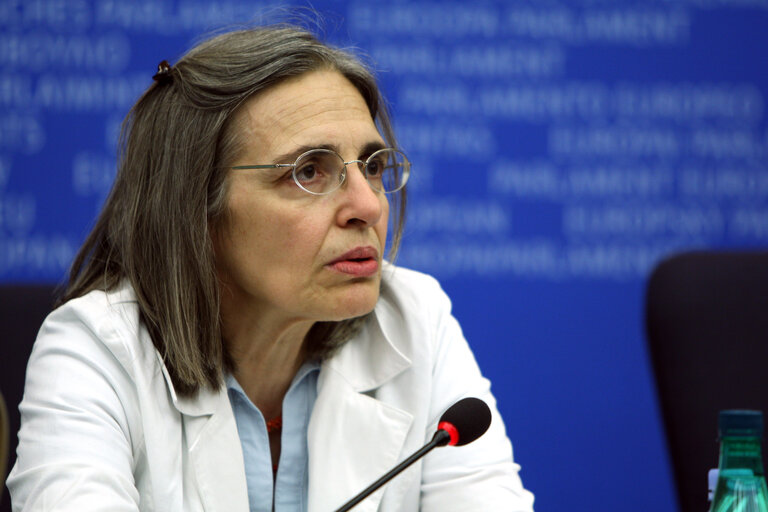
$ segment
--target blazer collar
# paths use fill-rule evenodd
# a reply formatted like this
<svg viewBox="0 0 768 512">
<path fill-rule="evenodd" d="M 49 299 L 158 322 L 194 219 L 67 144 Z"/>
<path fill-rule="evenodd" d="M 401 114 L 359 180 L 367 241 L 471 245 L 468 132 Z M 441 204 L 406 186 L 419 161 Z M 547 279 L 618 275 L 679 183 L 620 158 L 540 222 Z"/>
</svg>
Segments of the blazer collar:
<svg viewBox="0 0 768 512">
<path fill-rule="evenodd" d="M 392 298 L 385 283 L 382 283 L 382 295 L 364 329 L 356 336 L 345 344 L 336 355 L 324 363 L 324 366 L 341 375 L 355 391 L 363 393 L 377 388 L 389 381 L 411 366 L 411 355 L 400 340 L 406 339 L 407 333 L 402 321 L 401 305 Z"/>
<path fill-rule="evenodd" d="M 178 395 L 176 391 L 169 373 L 159 353 L 155 351 L 159 363 L 169 391 L 170 396 L 174 405 L 179 412 L 185 415 L 194 417 L 211 415 L 217 410 L 222 394 L 226 397 L 226 386 L 223 381 L 219 390 L 214 391 L 207 387 L 200 389 L 197 394 L 191 397 L 182 396 Z"/>
<path fill-rule="evenodd" d="M 376 397 L 378 393 L 370 393 L 396 377 L 411 366 L 410 355 L 402 342 L 407 333 L 399 312 L 400 306 L 383 287 L 382 296 L 366 326 L 357 336 L 347 342 L 340 352 L 323 364 L 318 382 L 318 396 L 309 426 L 308 438 L 309 452 L 309 511 L 334 510 L 392 468 L 402 458 L 407 436 L 413 422 L 412 414 Z M 384 495 L 380 490 L 355 507 L 362 512 L 377 510 Z M 403 492 L 401 488 L 408 480 L 388 484 L 387 491 L 397 503 Z"/>
</svg>

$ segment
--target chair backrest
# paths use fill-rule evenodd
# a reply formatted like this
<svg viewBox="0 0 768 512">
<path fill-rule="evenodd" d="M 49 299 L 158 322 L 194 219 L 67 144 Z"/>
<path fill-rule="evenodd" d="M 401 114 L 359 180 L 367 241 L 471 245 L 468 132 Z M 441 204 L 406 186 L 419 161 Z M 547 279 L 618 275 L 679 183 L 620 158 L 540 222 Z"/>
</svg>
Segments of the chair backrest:
<svg viewBox="0 0 768 512">
<path fill-rule="evenodd" d="M 1 392 L 0 394 L 0 482 L 5 482 L 8 456 L 10 429 L 8 421 L 8 411 Z M 0 497 L 2 497 L 4 489 L 4 484 L 0 489 Z"/>
<path fill-rule="evenodd" d="M 19 427 L 18 405 L 22 398 L 26 366 L 33 343 L 44 318 L 51 311 L 54 300 L 55 285 L 45 285 L 35 284 L 33 285 L 0 285 L 0 325 L 2 340 L 0 347 L 0 392 L 5 398 L 8 413 L 9 435 L 7 468 L 11 468 L 15 461 L 15 449 L 17 445 L 17 434 Z M 10 511 L 10 501 L 7 492 L 0 492 L 0 512 Z M 6 476 L 4 470 L 0 474 L 3 490 Z"/>
<path fill-rule="evenodd" d="M 660 263 L 650 277 L 646 295 L 646 331 L 676 484 L 681 512 L 707 511 L 707 472 L 718 465 L 717 414 L 720 409 L 758 409 L 768 415 L 768 252 L 691 252 L 675 256 Z"/>
</svg>

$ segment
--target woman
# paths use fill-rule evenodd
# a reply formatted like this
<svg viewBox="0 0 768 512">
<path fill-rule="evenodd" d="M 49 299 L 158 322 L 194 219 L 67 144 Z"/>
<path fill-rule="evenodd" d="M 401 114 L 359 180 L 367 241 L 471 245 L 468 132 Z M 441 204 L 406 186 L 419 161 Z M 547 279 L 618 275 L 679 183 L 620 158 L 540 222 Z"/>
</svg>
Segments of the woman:
<svg viewBox="0 0 768 512">
<path fill-rule="evenodd" d="M 494 417 L 489 431 L 471 446 L 438 449 L 361 504 L 358 510 L 532 510 L 532 495 L 523 489 L 487 381 L 481 376 L 438 283 L 426 276 L 390 265 L 383 260 L 390 208 L 396 213 L 392 252 L 396 251 L 401 234 L 409 163 L 396 145 L 382 99 L 370 72 L 350 55 L 320 43 L 308 33 L 292 27 L 271 27 L 223 34 L 194 48 L 173 67 L 163 61 L 152 85 L 132 109 L 124 125 L 120 167 L 114 188 L 95 227 L 76 258 L 62 305 L 47 318 L 36 341 L 27 374 L 17 461 L 8 482 L 15 510 L 334 510 L 431 438 L 442 411 L 463 396 L 479 396 L 490 404 Z"/>
</svg>

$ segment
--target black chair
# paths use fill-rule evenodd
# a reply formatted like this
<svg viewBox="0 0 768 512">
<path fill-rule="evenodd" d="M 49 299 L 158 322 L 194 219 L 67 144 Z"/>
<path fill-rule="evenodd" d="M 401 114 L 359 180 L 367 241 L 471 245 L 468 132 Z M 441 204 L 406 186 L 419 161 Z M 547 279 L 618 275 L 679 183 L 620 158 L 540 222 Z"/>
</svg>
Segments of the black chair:
<svg viewBox="0 0 768 512">
<path fill-rule="evenodd" d="M 768 415 L 768 252 L 691 252 L 674 256 L 660 263 L 650 276 L 646 296 L 646 324 L 647 336 L 675 479 L 681 512 L 702 512 L 707 510 L 707 472 L 718 465 L 717 416 L 720 409 L 758 409 Z"/>
<path fill-rule="evenodd" d="M 22 397 L 26 366 L 32 346 L 43 320 L 51 310 L 54 301 L 55 285 L 2 285 L 0 289 L 0 324 L 2 339 L 0 361 L 0 390 L 5 399 L 8 408 L 9 444 L 8 470 L 12 467 L 15 461 L 15 452 L 17 444 L 17 434 L 20 422 L 18 407 Z M 1 492 L 0 512 L 11 512 L 10 500 L 7 492 Z M 7 491 L 5 487 L 6 474 L 0 474 L 3 490 Z"/>
<path fill-rule="evenodd" d="M 10 435 L 10 429 L 8 421 L 8 412 L 2 393 L 0 393 L 0 481 L 4 482 L 6 477 L 7 464 Z M 0 486 L 0 498 L 4 493 L 4 488 Z"/>
</svg>

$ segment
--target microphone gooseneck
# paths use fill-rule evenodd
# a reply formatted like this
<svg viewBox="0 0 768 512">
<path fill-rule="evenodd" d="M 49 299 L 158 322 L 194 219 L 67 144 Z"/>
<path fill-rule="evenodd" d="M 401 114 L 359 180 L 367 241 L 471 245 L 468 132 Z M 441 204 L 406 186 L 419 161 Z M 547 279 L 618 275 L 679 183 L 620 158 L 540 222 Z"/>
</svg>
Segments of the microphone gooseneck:
<svg viewBox="0 0 768 512">
<path fill-rule="evenodd" d="M 447 409 L 440 419 L 437 431 L 429 442 L 395 467 L 341 507 L 335 512 L 347 512 L 398 474 L 436 447 L 443 446 L 462 446 L 472 442 L 484 434 L 491 424 L 491 412 L 487 405 L 480 399 L 471 397 L 460 400 Z"/>
</svg>

